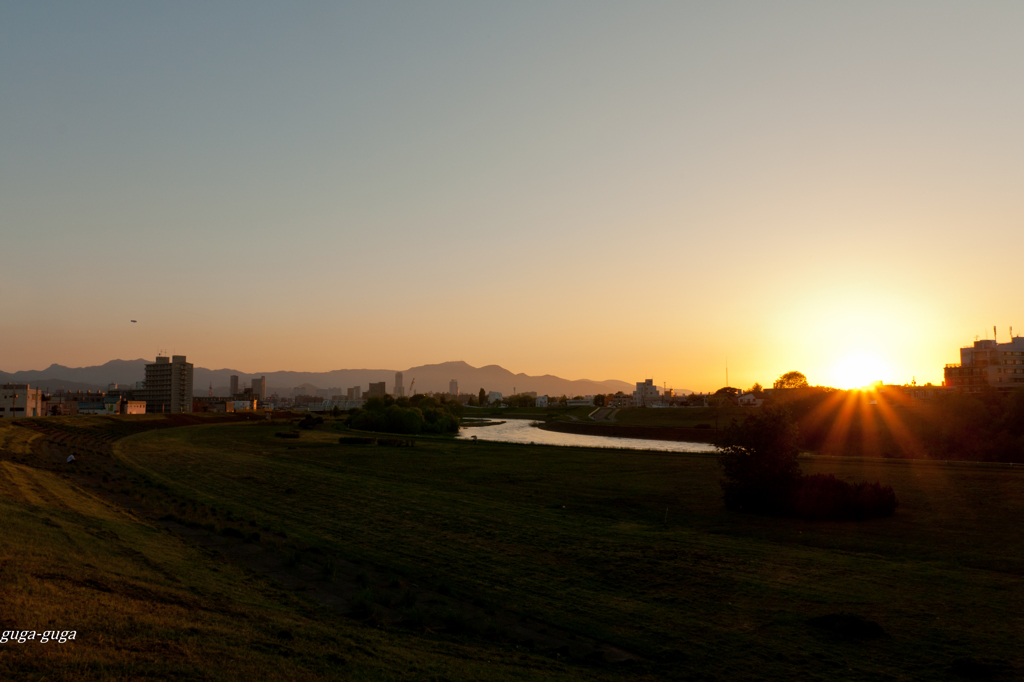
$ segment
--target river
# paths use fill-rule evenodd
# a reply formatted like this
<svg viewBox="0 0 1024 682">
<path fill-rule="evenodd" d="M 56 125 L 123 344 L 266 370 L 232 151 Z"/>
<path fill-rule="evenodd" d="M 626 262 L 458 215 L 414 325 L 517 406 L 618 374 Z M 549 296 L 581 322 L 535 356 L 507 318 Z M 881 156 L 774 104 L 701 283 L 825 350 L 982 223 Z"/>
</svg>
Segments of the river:
<svg viewBox="0 0 1024 682">
<path fill-rule="evenodd" d="M 471 439 L 474 435 L 480 440 L 533 444 L 611 448 L 618 448 L 680 452 L 716 452 L 715 446 L 705 443 L 626 438 L 553 432 L 531 426 L 529 420 L 517 419 L 509 419 L 506 423 L 476 427 L 463 427 L 457 437 L 461 439 Z"/>
</svg>

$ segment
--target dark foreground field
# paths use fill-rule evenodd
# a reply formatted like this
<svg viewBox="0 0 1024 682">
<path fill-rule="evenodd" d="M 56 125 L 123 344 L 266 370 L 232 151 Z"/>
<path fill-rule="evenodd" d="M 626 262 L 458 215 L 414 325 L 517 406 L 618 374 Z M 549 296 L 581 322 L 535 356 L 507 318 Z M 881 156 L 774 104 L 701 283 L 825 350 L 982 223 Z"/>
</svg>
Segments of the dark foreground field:
<svg viewBox="0 0 1024 682">
<path fill-rule="evenodd" d="M 336 430 L 303 432 L 299 440 L 275 438 L 275 427 L 223 423 L 140 433 L 84 454 L 82 471 L 69 477 L 59 471 L 60 447 L 8 438 L 0 468 L 0 519 L 4 523 L 3 627 L 80 626 L 75 645 L 0 645 L 0 674 L 73 679 L 75 669 L 101 678 L 105 669 L 92 651 L 111 657 L 110 677 L 183 674 L 210 679 L 266 678 L 413 679 L 1013 679 L 1023 673 L 1024 473 L 1004 468 L 907 462 L 803 460 L 804 470 L 892 484 L 901 500 L 895 518 L 843 525 L 759 518 L 726 512 L 721 504 L 716 461 L 710 457 L 419 439 L 415 447 L 338 445 Z"/>
</svg>

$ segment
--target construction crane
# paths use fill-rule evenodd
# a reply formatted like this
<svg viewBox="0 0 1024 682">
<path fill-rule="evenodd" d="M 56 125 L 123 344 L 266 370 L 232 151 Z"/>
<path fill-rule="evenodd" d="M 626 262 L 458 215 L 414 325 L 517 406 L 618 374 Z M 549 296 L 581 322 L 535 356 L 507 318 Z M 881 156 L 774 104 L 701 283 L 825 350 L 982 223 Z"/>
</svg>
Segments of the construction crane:
<svg viewBox="0 0 1024 682">
<path fill-rule="evenodd" d="M 416 379 L 414 377 L 410 383 L 409 392 L 410 397 L 414 395 L 415 395 L 414 388 L 415 383 Z"/>
</svg>

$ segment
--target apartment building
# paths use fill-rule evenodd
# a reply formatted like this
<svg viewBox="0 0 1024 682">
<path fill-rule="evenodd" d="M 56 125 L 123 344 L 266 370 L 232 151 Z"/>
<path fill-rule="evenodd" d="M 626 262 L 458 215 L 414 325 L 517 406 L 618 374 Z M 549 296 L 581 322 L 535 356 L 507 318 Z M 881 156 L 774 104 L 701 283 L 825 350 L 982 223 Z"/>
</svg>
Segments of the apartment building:
<svg viewBox="0 0 1024 682">
<path fill-rule="evenodd" d="M 967 392 L 979 392 L 988 387 L 1007 392 L 1024 387 L 1024 340 L 1019 336 L 1011 337 L 1009 342 L 999 343 L 995 340 L 980 340 L 960 349 L 960 363 L 946 365 L 944 371 L 944 386 Z"/>
<path fill-rule="evenodd" d="M 176 355 L 169 358 L 165 356 L 156 357 L 155 362 L 145 366 L 145 388 L 135 392 L 135 398 L 146 402 L 146 412 L 151 413 L 184 413 L 193 411 L 193 364 L 186 361 L 186 355 Z"/>
</svg>

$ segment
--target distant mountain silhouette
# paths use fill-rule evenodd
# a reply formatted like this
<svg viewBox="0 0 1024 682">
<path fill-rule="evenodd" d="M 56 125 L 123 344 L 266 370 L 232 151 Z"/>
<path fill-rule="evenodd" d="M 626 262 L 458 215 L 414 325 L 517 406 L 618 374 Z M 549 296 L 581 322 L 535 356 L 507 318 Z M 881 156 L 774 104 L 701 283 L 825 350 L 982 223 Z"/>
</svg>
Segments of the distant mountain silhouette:
<svg viewBox="0 0 1024 682">
<path fill-rule="evenodd" d="M 10 373 L 0 371 L 0 381 L 15 383 L 28 383 L 33 386 L 53 391 L 63 388 L 67 390 L 106 390 L 110 382 L 133 386 L 135 382 L 144 380 L 144 368 L 148 361 L 143 359 L 135 360 L 113 360 L 102 365 L 80 368 L 71 368 L 54 363 L 44 370 L 29 370 Z"/>
<path fill-rule="evenodd" d="M 504 393 L 535 391 L 541 395 L 585 395 L 621 391 L 632 392 L 634 385 L 619 380 L 570 380 L 551 375 L 535 376 L 511 372 L 497 365 L 475 368 L 462 360 L 425 365 L 402 370 L 406 393 L 415 377 L 417 392 L 447 391 L 451 380 L 456 380 L 462 393 L 477 393 L 480 388 Z M 228 393 L 231 375 L 239 375 L 240 385 L 247 385 L 253 377 L 266 376 L 268 394 L 290 395 L 300 385 L 306 391 L 326 396 L 345 393 L 348 387 L 359 386 L 365 391 L 369 383 L 384 381 L 388 392 L 393 392 L 396 369 L 347 369 L 316 373 L 286 371 L 247 373 L 231 369 L 210 369 L 195 367 L 194 372 L 194 393 L 199 396 L 208 394 L 212 383 L 215 396 Z M 25 383 L 52 390 L 59 388 L 90 390 L 106 389 L 109 383 L 132 385 L 144 379 L 144 367 L 148 359 L 114 360 L 98 366 L 75 368 L 54 364 L 44 370 L 29 370 L 10 373 L 0 372 L 0 381 Z"/>
<path fill-rule="evenodd" d="M 586 395 L 604 392 L 633 391 L 634 385 L 615 380 L 569 380 L 550 375 L 534 376 L 513 373 L 497 365 L 476 368 L 462 361 L 453 361 L 398 370 L 403 372 L 403 383 L 407 393 L 414 378 L 416 392 L 448 391 L 450 379 L 457 380 L 461 393 L 477 393 L 480 388 L 509 395 L 514 389 L 518 392 L 534 391 L 542 395 Z M 206 395 L 212 382 L 215 396 L 227 390 L 231 374 L 238 374 L 243 385 L 255 377 L 266 376 L 268 394 L 291 395 L 295 388 L 302 387 L 306 391 L 325 396 L 344 394 L 348 387 L 360 386 L 365 393 L 370 382 L 385 382 L 387 391 L 393 393 L 396 369 L 346 369 L 319 373 L 283 371 L 249 374 L 227 369 L 211 370 L 196 368 L 194 372 L 194 389 L 197 395 Z"/>
</svg>

